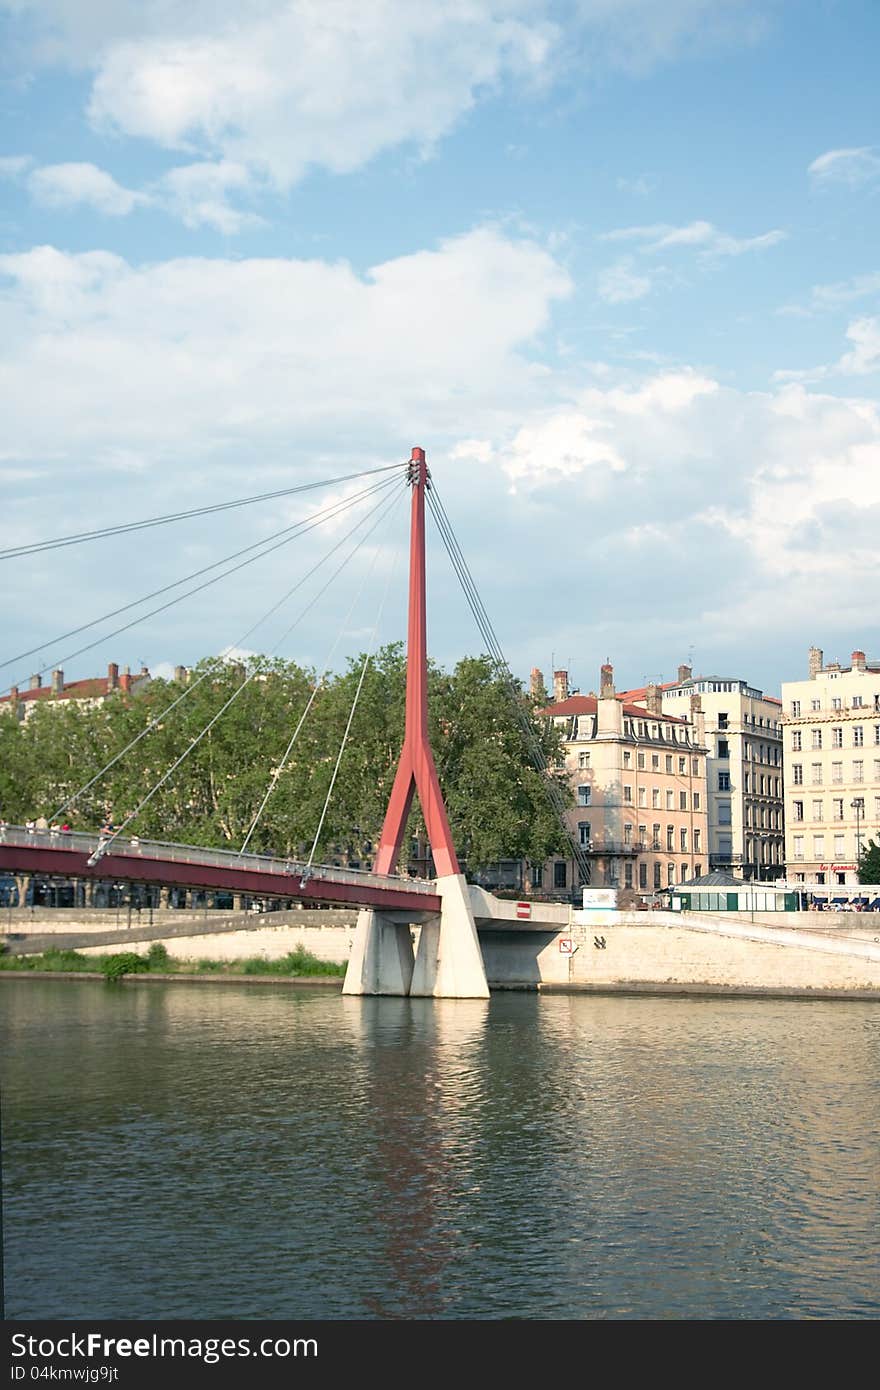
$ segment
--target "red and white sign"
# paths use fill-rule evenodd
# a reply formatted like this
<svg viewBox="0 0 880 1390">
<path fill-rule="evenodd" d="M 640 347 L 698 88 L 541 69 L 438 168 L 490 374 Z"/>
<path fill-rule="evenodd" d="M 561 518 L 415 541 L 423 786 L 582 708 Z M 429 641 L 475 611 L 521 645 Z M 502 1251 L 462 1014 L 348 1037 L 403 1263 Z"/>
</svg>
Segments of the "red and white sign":
<svg viewBox="0 0 880 1390">
<path fill-rule="evenodd" d="M 559 943 L 559 950 L 562 955 L 574 955 L 574 941 L 570 938 L 560 938 Z"/>
<path fill-rule="evenodd" d="M 530 919 L 531 915 L 531 903 L 527 902 L 517 902 L 516 907 L 516 915 L 518 919 Z"/>
</svg>

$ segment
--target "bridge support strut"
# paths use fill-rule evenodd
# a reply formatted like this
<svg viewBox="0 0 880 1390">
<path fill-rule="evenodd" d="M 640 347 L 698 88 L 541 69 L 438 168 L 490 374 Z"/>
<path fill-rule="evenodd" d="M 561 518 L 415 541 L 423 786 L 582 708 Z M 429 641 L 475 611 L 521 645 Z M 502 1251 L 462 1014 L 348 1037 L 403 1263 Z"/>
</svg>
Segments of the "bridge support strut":
<svg viewBox="0 0 880 1390">
<path fill-rule="evenodd" d="M 489 992 L 467 886 L 458 864 L 429 739 L 428 726 L 425 555 L 425 494 L 429 476 L 423 449 L 413 448 L 408 472 L 412 491 L 405 737 L 374 864 L 376 874 L 394 873 L 414 794 L 417 790 L 438 875 L 437 890 L 442 902 L 441 914 L 423 923 L 415 956 L 409 926 L 402 927 L 373 911 L 364 909 L 359 915 L 355 940 L 343 988 L 344 994 L 386 994 L 462 998 L 488 998 Z"/>
</svg>

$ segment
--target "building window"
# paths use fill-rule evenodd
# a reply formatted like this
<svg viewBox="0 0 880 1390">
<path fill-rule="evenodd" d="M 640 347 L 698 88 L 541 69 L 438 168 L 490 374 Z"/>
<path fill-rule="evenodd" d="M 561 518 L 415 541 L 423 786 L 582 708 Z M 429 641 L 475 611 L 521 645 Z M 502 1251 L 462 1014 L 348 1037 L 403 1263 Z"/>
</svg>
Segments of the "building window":
<svg viewBox="0 0 880 1390">
<path fill-rule="evenodd" d="M 695 777 L 699 776 L 700 768 L 698 759 L 694 758 L 692 761 L 692 775 Z M 880 736 L 874 741 L 880 743 Z M 877 729 L 880 729 L 879 725 Z"/>
<path fill-rule="evenodd" d="M 718 790 L 722 791 L 726 791 L 730 790 L 730 774 L 726 772 L 718 772 Z"/>
<path fill-rule="evenodd" d="M 802 734 L 800 730 L 792 730 L 791 745 L 793 751 L 802 751 Z"/>
<path fill-rule="evenodd" d="M 832 697 L 831 704 L 832 710 L 839 711 L 842 707 L 842 701 L 841 697 Z"/>
<path fill-rule="evenodd" d="M 661 826 L 658 822 L 652 825 L 652 847 L 658 851 L 661 847 L 660 838 Z"/>
<path fill-rule="evenodd" d="M 859 747 L 863 746 L 864 740 L 864 730 L 863 726 L 853 726 L 853 746 Z"/>
<path fill-rule="evenodd" d="M 637 766 L 639 770 L 644 770 L 646 766 L 646 760 L 644 752 L 638 752 L 637 757 Z"/>
<path fill-rule="evenodd" d="M 541 888 L 543 881 L 543 866 L 540 864 L 532 864 L 531 869 L 531 882 L 533 888 Z"/>
<path fill-rule="evenodd" d="M 653 885 L 655 889 L 661 888 L 661 866 L 659 862 L 655 862 L 653 868 Z"/>
<path fill-rule="evenodd" d="M 580 806 L 589 806 L 591 803 L 591 786 L 580 784 L 577 789 L 577 804 Z"/>
<path fill-rule="evenodd" d="M 804 817 L 804 804 L 803 800 L 795 800 L 793 803 L 793 819 L 796 821 L 803 821 Z"/>
<path fill-rule="evenodd" d="M 833 748 L 843 748 L 843 731 L 842 727 L 834 726 L 831 731 Z"/>
<path fill-rule="evenodd" d="M 813 785 L 822 785 L 823 778 L 822 775 L 822 763 L 813 763 L 811 766 L 811 780 Z"/>
<path fill-rule="evenodd" d="M 796 717 L 800 716 L 801 710 L 801 703 L 799 700 L 791 701 L 791 712 L 792 716 Z"/>
<path fill-rule="evenodd" d="M 667 882 L 670 887 L 675 884 L 675 865 L 673 862 L 669 862 L 667 866 Z"/>
<path fill-rule="evenodd" d="M 674 810 L 674 791 L 667 789 L 666 794 L 666 810 Z"/>
<path fill-rule="evenodd" d="M 836 821 L 842 821 L 844 818 L 844 803 L 843 798 L 834 798 L 832 801 L 832 819 Z"/>
<path fill-rule="evenodd" d="M 693 792 L 693 810 L 698 812 L 701 808 L 701 794 L 698 792 Z"/>
<path fill-rule="evenodd" d="M 803 782 L 803 764 L 793 764 L 792 768 L 793 780 L 793 785 L 801 785 Z"/>
<path fill-rule="evenodd" d="M 880 745 L 880 724 L 873 725 L 874 735 L 874 745 Z"/>
<path fill-rule="evenodd" d="M 638 825 L 638 842 L 640 847 L 645 848 L 647 847 L 647 829 L 646 825 Z"/>
<path fill-rule="evenodd" d="M 802 861 L 804 857 L 804 835 L 795 835 L 793 838 L 793 859 Z"/>
<path fill-rule="evenodd" d="M 554 864 L 554 886 L 556 889 L 565 888 L 567 883 L 567 866 L 565 862 L 557 860 Z"/>
<path fill-rule="evenodd" d="M 624 824 L 624 845 L 632 845 L 632 831 L 633 827 L 631 823 L 628 822 Z"/>
<path fill-rule="evenodd" d="M 631 768 L 631 752 L 628 750 L 624 750 L 623 755 L 623 764 L 624 768 Z"/>
<path fill-rule="evenodd" d="M 678 760 L 678 771 L 680 775 L 686 775 L 686 768 L 687 762 L 685 757 L 680 756 Z"/>
<path fill-rule="evenodd" d="M 861 695 L 854 695 L 852 698 L 852 708 L 863 708 L 863 700 Z"/>
<path fill-rule="evenodd" d="M 639 865 L 639 885 L 640 889 L 647 889 L 647 864 L 642 861 Z"/>
<path fill-rule="evenodd" d="M 652 754 L 651 762 L 652 764 L 652 770 L 659 771 L 659 754 Z"/>
<path fill-rule="evenodd" d="M 718 739 L 717 744 L 717 755 L 719 759 L 729 759 L 729 741 L 726 739 Z"/>
<path fill-rule="evenodd" d="M 624 869 L 625 880 L 624 887 L 631 890 L 633 886 L 633 871 L 632 860 L 627 860 Z"/>
<path fill-rule="evenodd" d="M 814 749 L 822 749 L 822 728 L 813 728 L 811 731 L 811 747 Z"/>
<path fill-rule="evenodd" d="M 699 879 L 702 873 L 702 863 L 696 863 L 694 869 L 694 875 L 695 879 Z"/>
<path fill-rule="evenodd" d="M 659 809 L 660 805 L 660 794 L 659 789 L 655 787 L 656 788 L 652 788 L 652 808 Z"/>
<path fill-rule="evenodd" d="M 860 783 L 864 780 L 864 764 L 862 760 L 855 760 L 853 763 L 853 781 Z"/>
<path fill-rule="evenodd" d="M 625 803 L 632 804 L 632 785 L 624 785 L 623 792 L 623 798 Z"/>
<path fill-rule="evenodd" d="M 591 828 L 589 822 L 578 822 L 579 840 L 582 847 L 589 847 L 591 842 Z"/>
<path fill-rule="evenodd" d="M 822 800 L 814 800 L 812 803 L 812 817 L 813 821 L 824 821 L 823 808 L 823 804 Z"/>
<path fill-rule="evenodd" d="M 645 808 L 647 804 L 647 792 L 645 787 L 641 786 L 638 789 L 638 804 L 640 808 Z"/>
<path fill-rule="evenodd" d="M 701 851 L 701 832 L 699 828 L 695 828 L 693 832 L 693 847 L 695 854 Z"/>
<path fill-rule="evenodd" d="M 813 698 L 811 701 L 811 712 L 817 712 L 821 710 L 821 700 L 818 698 Z"/>
<path fill-rule="evenodd" d="M 679 794 L 679 808 L 682 812 L 687 810 L 687 792 L 682 790 Z"/>
<path fill-rule="evenodd" d="M 672 755 L 667 754 L 665 758 L 665 765 L 666 771 L 669 775 L 673 772 L 673 759 Z"/>
<path fill-rule="evenodd" d="M 831 765 L 831 777 L 832 783 L 840 784 L 843 780 L 843 766 L 842 762 L 833 762 Z"/>
<path fill-rule="evenodd" d="M 818 834 L 813 836 L 813 852 L 814 858 L 821 860 L 824 856 L 824 835 Z"/>
<path fill-rule="evenodd" d="M 675 847 L 674 842 L 674 835 L 675 827 L 672 825 L 667 825 L 666 830 L 666 846 L 667 850 L 674 850 Z"/>
<path fill-rule="evenodd" d="M 687 828 L 682 827 L 680 830 L 680 846 L 681 852 L 686 853 L 688 848 L 687 843 L 687 839 L 688 833 Z"/>
<path fill-rule="evenodd" d="M 834 847 L 833 852 L 836 859 L 842 859 L 845 854 L 845 836 L 842 834 L 834 834 Z M 842 877 L 839 881 L 844 881 Z"/>
<path fill-rule="evenodd" d="M 578 754 L 578 766 L 579 770 L 587 770 L 590 766 L 590 759 L 591 755 L 589 751 L 580 751 Z"/>
<path fill-rule="evenodd" d="M 718 712 L 718 728 L 725 731 L 728 727 L 728 712 Z"/>
<path fill-rule="evenodd" d="M 718 800 L 716 807 L 718 824 L 728 825 L 732 824 L 731 803 L 729 799 Z"/>
</svg>

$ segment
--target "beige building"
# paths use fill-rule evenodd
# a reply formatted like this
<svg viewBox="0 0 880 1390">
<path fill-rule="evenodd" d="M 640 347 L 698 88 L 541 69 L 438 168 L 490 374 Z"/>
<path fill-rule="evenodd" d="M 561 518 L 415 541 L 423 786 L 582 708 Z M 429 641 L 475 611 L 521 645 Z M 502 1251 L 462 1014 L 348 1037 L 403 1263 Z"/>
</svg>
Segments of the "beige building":
<svg viewBox="0 0 880 1390">
<path fill-rule="evenodd" d="M 678 681 L 661 686 L 663 712 L 675 715 L 687 710 L 693 695 L 697 695 L 704 715 L 707 767 L 709 868 L 729 871 L 745 880 L 771 880 L 784 875 L 784 815 L 781 699 L 766 695 L 741 678 L 726 676 L 694 676 L 688 665 L 678 667 Z M 624 692 L 622 699 L 640 701 L 646 695 L 644 689 Z"/>
<path fill-rule="evenodd" d="M 649 893 L 695 878 L 708 870 L 706 759 L 703 724 L 698 698 L 679 716 L 663 712 L 659 687 L 648 687 L 644 703 L 630 702 L 616 695 L 611 665 L 602 666 L 599 695 L 569 694 L 566 671 L 554 673 L 554 701 L 540 712 L 561 728 L 565 743 L 565 763 L 575 792 L 576 808 L 568 813 L 569 824 L 590 865 L 590 883 Z M 541 869 L 531 886 L 557 892 L 578 890 L 576 862 L 560 858 Z"/>
<path fill-rule="evenodd" d="M 118 691 L 138 693 L 146 689 L 151 680 L 150 671 L 144 666 L 137 675 L 132 675 L 127 665 L 120 674 L 118 663 L 109 663 L 106 677 L 96 677 L 65 683 L 63 671 L 58 669 L 52 672 L 51 683 L 44 685 L 40 674 L 31 676 L 27 690 L 14 686 L 0 698 L 0 711 L 9 710 L 20 722 L 29 718 L 38 705 L 44 703 L 52 704 L 73 702 L 96 706 Z"/>
<path fill-rule="evenodd" d="M 867 662 L 863 651 L 853 651 L 849 667 L 832 662 L 825 666 L 822 650 L 814 647 L 809 650 L 809 678 L 783 684 L 786 850 L 788 880 L 834 886 L 857 883 L 858 853 L 870 838 L 880 838 L 880 662 Z"/>
</svg>

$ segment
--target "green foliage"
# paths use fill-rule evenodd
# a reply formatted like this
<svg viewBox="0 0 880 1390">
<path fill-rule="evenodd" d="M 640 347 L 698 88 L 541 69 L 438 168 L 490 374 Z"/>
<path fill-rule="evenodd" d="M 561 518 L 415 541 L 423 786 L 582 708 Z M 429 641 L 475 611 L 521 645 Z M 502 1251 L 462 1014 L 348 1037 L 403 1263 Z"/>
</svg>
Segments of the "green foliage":
<svg viewBox="0 0 880 1390">
<path fill-rule="evenodd" d="M 233 972 L 248 975 L 313 976 L 344 976 L 346 969 L 345 965 L 319 960 L 304 948 L 299 947 L 283 958 L 276 960 L 269 960 L 258 957 L 231 963 L 230 967 Z"/>
<path fill-rule="evenodd" d="M 131 951 L 112 954 L 101 959 L 101 969 L 107 981 L 112 982 L 118 981 L 127 974 L 148 972 L 150 968 L 149 960 L 145 957 Z"/>
<path fill-rule="evenodd" d="M 147 959 L 148 967 L 149 971 L 167 972 L 172 964 L 166 948 L 161 942 L 155 942 L 150 947 L 147 953 Z"/>
<path fill-rule="evenodd" d="M 240 848 L 275 773 L 275 787 L 248 848 L 298 858 L 310 852 L 361 671 L 362 656 L 323 683 L 283 770 L 277 773 L 291 735 L 314 690 L 316 675 L 292 662 L 253 660 L 261 669 L 131 825 L 139 836 L 208 846 Z M 65 813 L 73 829 L 97 830 L 108 816 L 120 824 L 242 685 L 243 669 L 224 662 L 202 661 L 191 674 L 189 695 L 165 718 L 164 711 L 182 691 L 175 683 L 156 679 L 136 698 L 120 694 L 95 708 L 42 702 L 22 727 L 9 717 L 0 717 L 0 802 L 7 820 L 18 823 L 41 814 L 49 817 L 141 733 L 137 744 Z M 545 776 L 533 769 L 506 689 L 487 656 L 461 660 L 450 674 L 431 666 L 429 673 L 430 733 L 456 848 L 471 870 L 503 858 L 542 860 L 565 846 L 562 831 L 546 797 Z M 370 662 L 315 857 L 318 862 L 353 859 L 365 863 L 380 834 L 404 735 L 406 655 L 400 643 L 383 647 Z M 521 690 L 517 695 L 552 768 L 559 746 L 557 731 L 534 718 L 530 701 Z M 408 838 L 424 832 L 417 801 L 408 828 Z M 555 772 L 565 796 L 570 797 L 566 780 Z"/>
<path fill-rule="evenodd" d="M 98 967 L 98 962 L 71 950 L 60 950 L 52 948 L 39 955 L 19 955 L 3 954 L 0 958 L 0 969 L 12 971 L 41 971 L 94 972 Z"/>
<path fill-rule="evenodd" d="M 863 848 L 861 857 L 858 866 L 858 877 L 861 884 L 880 884 L 880 845 L 872 839 Z"/>
</svg>

